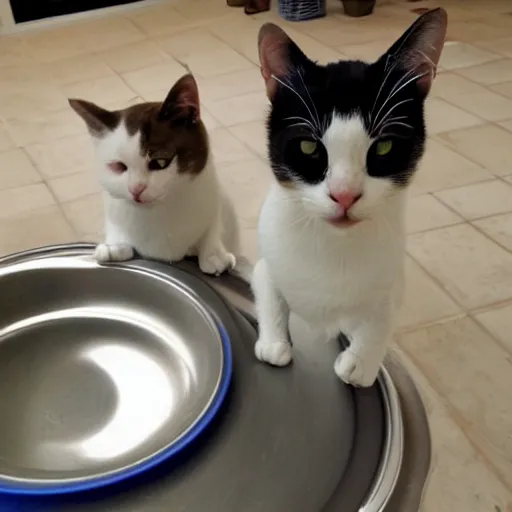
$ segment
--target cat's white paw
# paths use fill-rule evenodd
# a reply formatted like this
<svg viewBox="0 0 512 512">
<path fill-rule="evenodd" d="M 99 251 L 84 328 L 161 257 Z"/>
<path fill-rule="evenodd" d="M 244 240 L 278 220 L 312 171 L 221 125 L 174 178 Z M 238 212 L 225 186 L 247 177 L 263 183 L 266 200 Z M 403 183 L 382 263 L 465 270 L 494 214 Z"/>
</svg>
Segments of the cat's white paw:
<svg viewBox="0 0 512 512">
<path fill-rule="evenodd" d="M 216 252 L 199 256 L 199 265 L 202 272 L 206 274 L 219 275 L 227 270 L 235 267 L 236 263 L 236 259 L 234 255 L 223 250 L 219 250 Z"/>
<path fill-rule="evenodd" d="M 255 345 L 255 355 L 259 360 L 275 366 L 280 366 L 280 367 L 288 365 L 292 359 L 292 347 L 290 343 L 280 341 L 274 342 L 270 342 L 260 339 L 259 338 Z"/>
<path fill-rule="evenodd" d="M 380 358 L 373 357 L 369 356 L 362 358 L 357 355 L 349 349 L 339 354 L 335 362 L 334 367 L 335 372 L 342 381 L 356 387 L 369 387 L 373 385 L 378 375 L 381 362 Z"/>
<path fill-rule="evenodd" d="M 122 244 L 115 244 L 111 245 L 103 244 L 99 244 L 96 248 L 94 254 L 96 261 L 100 263 L 122 261 L 126 261 L 132 259 L 134 256 L 134 251 L 132 247 L 128 245 Z"/>
</svg>

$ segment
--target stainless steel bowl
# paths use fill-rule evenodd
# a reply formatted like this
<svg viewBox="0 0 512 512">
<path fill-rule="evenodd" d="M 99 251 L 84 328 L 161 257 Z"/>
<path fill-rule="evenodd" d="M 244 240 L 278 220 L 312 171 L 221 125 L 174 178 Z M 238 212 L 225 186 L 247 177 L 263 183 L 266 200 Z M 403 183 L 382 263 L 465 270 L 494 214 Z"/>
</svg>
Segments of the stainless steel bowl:
<svg viewBox="0 0 512 512">
<path fill-rule="evenodd" d="M 193 263 L 185 262 L 174 267 L 145 261 L 134 261 L 121 265 L 124 295 L 138 296 L 138 288 L 131 276 L 138 273 L 160 274 L 175 282 L 206 309 L 219 325 L 223 325 L 231 340 L 233 359 L 233 381 L 222 411 L 210 429 L 177 466 L 147 477 L 142 484 L 112 494 L 92 497 L 62 497 L 57 500 L 34 499 L 10 501 L 0 496 L 0 509 L 19 512 L 203 512 L 208 511 L 219 512 L 414 512 L 418 510 L 430 463 L 430 436 L 424 408 L 415 386 L 399 361 L 389 357 L 377 383 L 369 389 L 355 389 L 341 383 L 332 370 L 333 362 L 340 349 L 338 341 L 327 343 L 309 330 L 304 322 L 292 316 L 290 330 L 294 343 L 294 363 L 287 368 L 277 369 L 256 361 L 253 350 L 257 334 L 253 300 L 247 282 L 232 274 L 214 278 L 202 275 Z M 90 262 L 91 245 L 72 245 L 31 251 L 4 261 L 4 265 L 15 265 L 31 260 L 36 267 L 51 259 L 57 268 L 66 267 L 69 261 Z M 146 305 L 145 315 L 166 308 L 167 297 L 163 295 Z M 79 284 L 87 290 L 88 280 Z M 144 305 L 149 296 L 139 301 Z"/>
<path fill-rule="evenodd" d="M 2 261 L 0 272 L 0 486 L 15 489 L 56 492 L 101 485 L 127 476 L 174 454 L 208 421 L 207 414 L 219 400 L 228 380 L 226 358 L 230 364 L 229 344 L 214 318 L 193 293 L 170 276 L 154 271 L 117 266 L 99 266 L 89 256 L 39 257 L 31 256 Z"/>
</svg>

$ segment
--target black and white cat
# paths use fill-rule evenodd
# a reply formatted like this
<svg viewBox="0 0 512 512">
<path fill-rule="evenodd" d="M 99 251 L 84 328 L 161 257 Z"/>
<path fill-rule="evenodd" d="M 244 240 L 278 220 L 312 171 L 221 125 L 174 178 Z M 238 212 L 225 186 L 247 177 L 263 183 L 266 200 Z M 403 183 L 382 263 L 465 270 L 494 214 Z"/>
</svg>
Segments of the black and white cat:
<svg viewBox="0 0 512 512">
<path fill-rule="evenodd" d="M 259 222 L 259 238 L 262 257 L 255 267 L 252 281 L 260 329 L 254 352 L 259 359 L 278 366 L 287 365 L 293 357 L 287 329 L 290 310 L 314 327 L 323 329 L 330 338 L 343 331 L 348 337 L 351 345 L 335 360 L 334 371 L 344 382 L 358 386 L 371 386 L 376 378 L 392 333 L 394 317 L 401 302 L 405 251 L 404 214 L 405 191 L 416 169 L 425 146 L 424 102 L 431 87 L 445 39 L 447 16 L 442 8 L 422 15 L 377 62 L 343 61 L 322 66 L 312 62 L 280 28 L 266 23 L 258 34 L 261 69 L 272 108 L 267 122 L 269 156 L 276 179 L 264 203 Z"/>
</svg>

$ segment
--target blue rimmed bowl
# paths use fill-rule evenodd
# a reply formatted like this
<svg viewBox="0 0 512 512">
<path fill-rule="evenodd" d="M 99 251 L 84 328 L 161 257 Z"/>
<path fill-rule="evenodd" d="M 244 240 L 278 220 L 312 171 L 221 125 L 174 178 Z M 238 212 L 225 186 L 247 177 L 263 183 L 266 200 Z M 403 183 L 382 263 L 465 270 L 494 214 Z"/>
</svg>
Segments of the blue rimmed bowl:
<svg viewBox="0 0 512 512">
<path fill-rule="evenodd" d="M 23 495 L 57 495 L 97 489 L 135 477 L 179 455 L 195 441 L 215 417 L 228 393 L 232 370 L 232 357 L 229 337 L 222 323 L 201 299 L 201 287 L 208 287 L 200 279 L 189 276 L 183 281 L 183 271 L 165 265 L 138 261 L 117 265 L 99 266 L 90 256 L 91 246 L 74 247 L 72 251 L 56 248 L 29 251 L 0 260 L 0 415 L 0 493 Z"/>
</svg>

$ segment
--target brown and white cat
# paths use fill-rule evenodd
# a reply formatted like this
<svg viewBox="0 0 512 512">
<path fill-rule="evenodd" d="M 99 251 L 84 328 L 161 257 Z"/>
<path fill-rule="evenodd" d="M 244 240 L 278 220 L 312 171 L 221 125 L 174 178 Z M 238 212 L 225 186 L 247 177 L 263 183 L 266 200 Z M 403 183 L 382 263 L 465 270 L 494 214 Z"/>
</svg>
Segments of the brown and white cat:
<svg viewBox="0 0 512 512">
<path fill-rule="evenodd" d="M 208 135 L 200 116 L 199 94 L 195 78 L 188 73 L 176 83 L 162 103 L 144 103 L 117 111 L 109 111 L 87 101 L 75 99 L 69 100 L 70 105 L 86 123 L 93 140 L 100 169 L 100 181 L 104 191 L 105 209 L 105 241 L 96 248 L 95 257 L 100 262 L 129 260 L 137 253 L 144 257 L 175 262 L 187 256 L 198 256 L 200 268 L 205 273 L 218 274 L 235 265 L 235 256 L 239 251 L 239 233 L 235 212 L 218 179 L 209 145 Z"/>
</svg>

